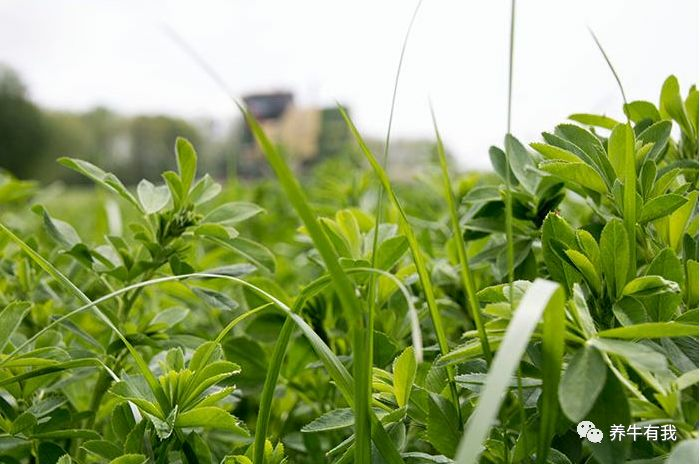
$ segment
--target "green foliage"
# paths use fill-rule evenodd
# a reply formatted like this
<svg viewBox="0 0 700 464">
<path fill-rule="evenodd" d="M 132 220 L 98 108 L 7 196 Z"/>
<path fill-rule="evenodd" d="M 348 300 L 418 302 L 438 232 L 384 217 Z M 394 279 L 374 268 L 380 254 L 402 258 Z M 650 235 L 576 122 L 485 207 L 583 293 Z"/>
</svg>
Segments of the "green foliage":
<svg viewBox="0 0 700 464">
<path fill-rule="evenodd" d="M 159 181 L 149 176 L 130 188 L 118 175 L 82 159 L 62 158 L 60 163 L 93 182 L 99 189 L 60 203 L 42 189 L 7 176 L 0 180 L 0 444 L 5 462 L 156 463 L 417 462 L 421 463 L 524 462 L 689 462 L 695 457 L 698 411 L 698 279 L 697 90 L 684 97 L 673 77 L 663 85 L 660 105 L 635 100 L 623 107 L 630 123 L 581 112 L 528 146 L 508 134 L 504 149 L 490 149 L 495 174 L 456 177 L 451 171 L 437 128 L 437 165 L 418 181 L 393 182 L 344 112 L 340 111 L 371 170 L 363 171 L 354 161 L 328 160 L 309 178 L 296 178 L 282 154 L 248 113 L 247 120 L 278 181 L 222 186 L 199 171 L 195 145 L 180 137 Z M 674 424 L 678 442 L 610 441 L 592 445 L 576 435 L 576 422 L 589 419 L 605 432 L 614 424 Z M 386 194 L 378 218 L 374 177 Z"/>
</svg>

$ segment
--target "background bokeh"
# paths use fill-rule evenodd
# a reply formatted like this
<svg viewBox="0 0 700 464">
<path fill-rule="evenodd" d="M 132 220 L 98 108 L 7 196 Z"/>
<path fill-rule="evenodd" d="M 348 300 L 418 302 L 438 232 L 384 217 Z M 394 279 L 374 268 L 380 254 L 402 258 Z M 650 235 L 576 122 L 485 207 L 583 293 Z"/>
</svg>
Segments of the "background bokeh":
<svg viewBox="0 0 700 464">
<path fill-rule="evenodd" d="M 222 90 L 168 34 L 170 28 L 215 69 L 228 89 L 236 98 L 253 92 L 289 91 L 300 108 L 326 108 L 339 101 L 348 106 L 363 133 L 380 141 L 385 133 L 399 52 L 415 3 L 400 0 L 340 2 L 323 0 L 277 1 L 139 1 L 7 0 L 0 3 L 0 61 L 13 70 L 24 85 L 24 97 L 42 111 L 42 121 L 32 119 L 31 109 L 0 103 L 0 115 L 16 120 L 0 131 L 17 133 L 16 124 L 43 125 L 45 130 L 25 137 L 19 146 L 1 148 L 0 166 L 16 170 L 18 176 L 52 180 L 60 176 L 52 161 L 56 156 L 71 155 L 105 163 L 128 178 L 157 175 L 170 155 L 174 134 L 190 136 L 202 152 L 207 170 L 222 173 L 231 165 L 240 135 L 238 111 Z M 525 141 L 536 139 L 542 129 L 551 127 L 575 110 L 621 117 L 619 92 L 586 27 L 594 29 L 622 78 L 629 99 L 658 100 L 658 88 L 669 73 L 676 74 L 685 89 L 696 81 L 698 64 L 698 2 L 691 0 L 602 1 L 570 2 L 535 0 L 517 3 L 513 132 Z M 500 143 L 506 127 L 507 49 L 510 2 L 426 1 L 419 12 L 408 45 L 396 106 L 394 137 L 405 142 L 391 154 L 398 164 L 423 149 L 433 136 L 428 101 L 432 100 L 446 144 L 463 169 L 488 169 L 488 146 Z M 16 167 L 29 157 L 34 160 L 27 169 Z"/>
</svg>

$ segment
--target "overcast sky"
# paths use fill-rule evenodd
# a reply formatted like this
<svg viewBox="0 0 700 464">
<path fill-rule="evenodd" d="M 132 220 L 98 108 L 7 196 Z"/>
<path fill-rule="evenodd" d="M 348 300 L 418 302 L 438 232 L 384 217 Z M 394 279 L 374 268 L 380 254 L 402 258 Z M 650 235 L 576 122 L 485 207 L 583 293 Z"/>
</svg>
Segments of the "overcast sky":
<svg viewBox="0 0 700 464">
<path fill-rule="evenodd" d="M 0 60 L 19 70 L 36 102 L 55 109 L 86 109 L 100 104 L 125 113 L 162 112 L 189 117 L 236 118 L 236 109 L 205 73 L 164 33 L 163 23 L 173 28 L 215 68 L 235 94 L 280 89 L 294 90 L 299 105 L 326 105 L 338 100 L 349 105 L 359 127 L 368 135 L 380 137 L 386 129 L 393 82 L 403 37 L 415 4 L 408 0 L 258 0 L 152 1 L 123 0 L 0 0 Z M 629 99 L 657 100 L 660 86 L 667 74 L 677 74 L 684 92 L 698 77 L 698 0 L 578 0 L 521 0 L 517 1 L 513 133 L 524 141 L 531 141 L 573 112 L 595 112 L 621 117 L 621 100 L 612 77 L 586 28 L 590 26 L 597 34 L 618 71 Z M 409 41 L 397 101 L 394 136 L 418 138 L 432 135 L 428 99 L 433 102 L 444 140 L 466 168 L 488 167 L 488 145 L 501 143 L 506 126 L 507 52 L 510 1 L 424 0 Z"/>
</svg>

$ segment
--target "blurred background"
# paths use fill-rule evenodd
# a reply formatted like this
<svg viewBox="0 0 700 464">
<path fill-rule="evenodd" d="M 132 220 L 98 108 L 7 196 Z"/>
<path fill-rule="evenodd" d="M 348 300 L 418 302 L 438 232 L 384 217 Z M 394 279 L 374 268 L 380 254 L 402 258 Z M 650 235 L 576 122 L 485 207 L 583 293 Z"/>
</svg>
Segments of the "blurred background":
<svg viewBox="0 0 700 464">
<path fill-rule="evenodd" d="M 257 178 L 267 171 L 254 148 L 227 93 L 246 102 L 301 170 L 327 157 L 349 156 L 351 143 L 335 108 L 336 101 L 347 106 L 362 132 L 380 149 L 386 132 L 394 80 L 403 38 L 416 4 L 412 1 L 263 0 L 150 1 L 4 0 L 0 4 L 0 166 L 23 179 L 74 182 L 79 180 L 54 162 L 58 156 L 76 156 L 103 166 L 131 184 L 144 177 L 155 181 L 172 163 L 172 147 L 177 134 L 189 138 L 198 149 L 204 169 L 216 177 Z M 621 99 L 613 78 L 586 27 L 595 31 L 617 70 L 629 99 L 658 100 L 658 90 L 666 75 L 676 74 L 685 90 L 698 79 L 698 4 L 697 0 L 590 1 L 521 0 L 517 6 L 512 132 L 524 141 L 532 141 L 574 112 L 599 113 L 622 119 Z M 500 143 L 506 130 L 507 60 L 510 2 L 506 0 L 474 2 L 455 0 L 424 0 L 409 40 L 399 85 L 390 158 L 393 176 L 409 176 L 432 152 L 433 140 L 429 101 L 433 102 L 441 132 L 457 166 L 463 170 L 488 170 L 488 146 Z M 221 81 L 218 85 L 193 58 L 187 47 L 213 68 Z"/>
</svg>

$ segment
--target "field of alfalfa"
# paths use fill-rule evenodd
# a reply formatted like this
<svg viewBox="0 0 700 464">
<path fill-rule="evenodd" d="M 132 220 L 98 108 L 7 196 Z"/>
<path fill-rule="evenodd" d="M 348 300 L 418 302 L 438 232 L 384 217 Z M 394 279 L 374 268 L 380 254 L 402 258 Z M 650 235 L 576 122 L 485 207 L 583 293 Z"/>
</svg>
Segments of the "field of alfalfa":
<svg viewBox="0 0 700 464">
<path fill-rule="evenodd" d="M 541 141 L 521 141 L 507 133 L 502 146 L 489 149 L 493 174 L 461 175 L 450 168 L 436 123 L 434 159 L 420 180 L 396 183 L 387 175 L 384 154 L 372 152 L 343 109 L 339 109 L 355 141 L 354 149 L 298 178 L 251 114 L 242 109 L 249 127 L 275 176 L 271 180 L 221 185 L 197 166 L 196 147 L 183 138 L 175 139 L 172 166 L 158 185 L 144 180 L 131 188 L 111 173 L 81 159 L 61 158 L 56 168 L 76 171 L 95 185 L 61 194 L 4 175 L 0 176 L 0 464 L 107 463 L 115 464 L 166 463 L 517 463 L 698 463 L 698 90 L 684 90 L 673 75 L 663 83 L 660 93 L 624 103 L 625 121 L 581 112 L 543 134 Z"/>
</svg>

